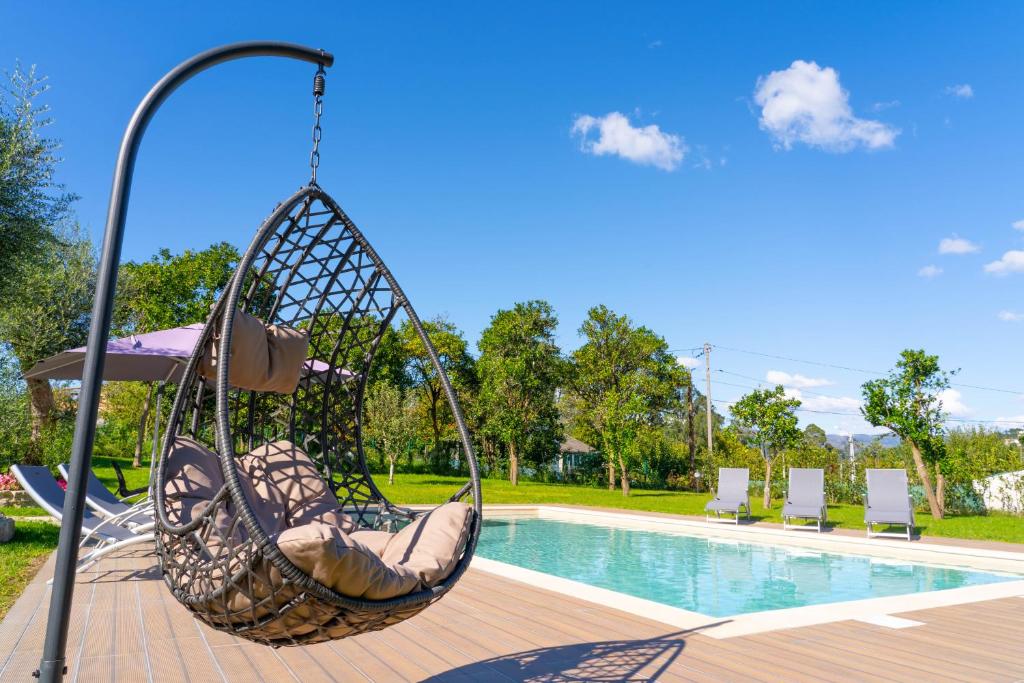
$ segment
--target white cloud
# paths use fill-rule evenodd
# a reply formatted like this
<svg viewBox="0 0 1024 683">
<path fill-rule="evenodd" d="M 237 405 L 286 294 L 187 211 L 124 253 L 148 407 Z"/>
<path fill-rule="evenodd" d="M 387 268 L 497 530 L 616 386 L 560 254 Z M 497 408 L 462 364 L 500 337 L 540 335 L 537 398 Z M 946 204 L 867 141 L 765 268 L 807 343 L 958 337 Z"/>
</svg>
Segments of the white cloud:
<svg viewBox="0 0 1024 683">
<path fill-rule="evenodd" d="M 660 39 L 652 41 L 648 44 L 648 48 L 651 49 L 655 49 L 660 48 L 663 44 L 663 43 Z"/>
<path fill-rule="evenodd" d="M 944 412 L 955 417 L 965 417 L 975 412 L 963 402 L 962 395 L 957 389 L 947 388 L 938 393 L 938 397 L 942 404 Z"/>
<path fill-rule="evenodd" d="M 874 103 L 871 107 L 872 111 L 878 112 L 883 111 L 887 109 L 895 107 L 899 107 L 902 103 L 898 100 L 890 100 L 892 101 L 878 102 Z"/>
<path fill-rule="evenodd" d="M 1024 250 L 1011 250 L 1004 253 L 1001 259 L 989 263 L 984 266 L 984 271 L 990 273 L 997 275 L 1004 275 L 1014 272 L 1024 272 Z"/>
<path fill-rule="evenodd" d="M 945 93 L 954 97 L 964 99 L 968 99 L 973 98 L 974 94 L 973 87 L 969 84 L 956 84 L 945 87 Z"/>
<path fill-rule="evenodd" d="M 857 413 L 861 405 L 861 400 L 853 397 L 806 395 L 798 388 L 787 387 L 785 391 L 786 396 L 800 400 L 802 408 L 807 410 L 842 413 Z"/>
<path fill-rule="evenodd" d="M 775 370 L 769 370 L 766 374 L 766 380 L 771 383 L 798 388 L 810 388 L 826 386 L 834 383 L 824 378 L 812 378 L 797 374 L 791 374 L 786 372 Z"/>
<path fill-rule="evenodd" d="M 1013 228 L 1017 230 L 1024 231 L 1024 220 L 1019 220 L 1017 221 L 1016 221 L 1011 224 Z"/>
<path fill-rule="evenodd" d="M 933 278 L 943 273 L 943 269 L 934 265 L 927 265 L 918 270 L 917 275 L 920 277 L 929 278 Z"/>
<path fill-rule="evenodd" d="M 1008 310 L 1002 310 L 996 315 L 1000 320 L 1006 322 L 1019 322 L 1024 321 L 1024 313 L 1020 313 Z"/>
<path fill-rule="evenodd" d="M 642 127 L 633 127 L 627 117 L 619 112 L 612 112 L 602 117 L 584 115 L 578 116 L 575 120 L 572 129 L 572 134 L 581 136 L 581 147 L 584 152 L 596 155 L 612 154 L 642 165 L 650 165 L 666 171 L 671 171 L 677 169 L 689 149 L 681 136 L 661 131 L 658 126 L 654 124 Z M 599 132 L 596 140 L 590 138 L 590 132 L 595 129 Z"/>
<path fill-rule="evenodd" d="M 693 357 L 683 356 L 679 356 L 677 359 L 677 363 L 687 368 L 688 369 L 692 369 L 697 367 L 701 364 L 699 359 Z"/>
<path fill-rule="evenodd" d="M 773 72 L 758 79 L 754 95 L 755 103 L 762 108 L 760 127 L 771 135 L 782 148 L 789 149 L 798 141 L 810 146 L 838 152 L 848 151 L 859 145 L 872 149 L 891 147 L 900 130 L 878 121 L 858 118 L 853 113 L 848 101 L 849 93 L 841 87 L 838 73 L 831 67 L 822 68 L 814 62 L 795 60 L 788 69 Z"/>
<path fill-rule="evenodd" d="M 939 244 L 938 251 L 941 254 L 963 254 L 974 253 L 980 251 L 980 246 L 966 239 L 955 236 L 942 239 Z"/>
</svg>

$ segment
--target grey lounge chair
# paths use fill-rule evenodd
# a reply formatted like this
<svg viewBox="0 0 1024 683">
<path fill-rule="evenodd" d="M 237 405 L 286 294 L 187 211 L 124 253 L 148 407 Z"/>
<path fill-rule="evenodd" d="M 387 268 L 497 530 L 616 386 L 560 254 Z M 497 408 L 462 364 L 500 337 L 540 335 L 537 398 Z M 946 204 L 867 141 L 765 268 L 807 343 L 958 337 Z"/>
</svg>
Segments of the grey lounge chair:
<svg viewBox="0 0 1024 683">
<path fill-rule="evenodd" d="M 745 508 L 746 518 L 750 519 L 749 482 L 749 468 L 719 468 L 718 490 L 715 498 L 708 502 L 705 507 L 707 521 L 721 521 L 721 512 L 732 512 L 735 516 L 733 523 L 738 524 L 740 508 Z M 712 520 L 709 514 L 710 510 L 716 512 L 716 518 Z"/>
<path fill-rule="evenodd" d="M 914 530 L 913 504 L 908 489 L 907 475 L 905 469 L 866 469 L 867 493 L 865 499 L 865 520 L 868 538 L 877 537 L 889 537 L 904 538 L 904 533 L 876 532 L 872 529 L 874 524 L 893 525 L 906 525 L 905 538 L 910 541 Z"/>
<path fill-rule="evenodd" d="M 790 468 L 788 488 L 785 502 L 782 511 L 783 522 L 786 529 L 802 529 L 806 530 L 815 529 L 820 533 L 822 526 L 827 519 L 827 510 L 824 487 L 824 470 L 819 468 Z M 816 527 L 800 524 L 796 525 L 790 524 L 789 519 L 811 519 L 816 520 Z"/>
<path fill-rule="evenodd" d="M 126 526 L 136 533 L 152 530 L 155 525 L 152 515 L 152 503 L 147 499 L 134 504 L 128 504 L 114 496 L 90 470 L 87 481 L 86 502 L 88 506 L 109 522 L 122 526 Z M 69 479 L 69 464 L 61 464 L 57 468 L 65 480 Z"/>
<path fill-rule="evenodd" d="M 79 559 L 76 572 L 82 571 L 90 567 L 107 554 L 127 546 L 154 541 L 154 533 L 138 533 L 110 521 L 101 519 L 88 510 L 84 510 L 81 531 L 83 536 L 82 545 L 92 539 L 96 539 L 96 544 L 89 553 Z M 64 493 L 58 485 L 48 468 L 39 466 L 13 465 L 10 469 L 23 488 L 41 508 L 58 520 L 62 520 L 64 509 Z"/>
</svg>

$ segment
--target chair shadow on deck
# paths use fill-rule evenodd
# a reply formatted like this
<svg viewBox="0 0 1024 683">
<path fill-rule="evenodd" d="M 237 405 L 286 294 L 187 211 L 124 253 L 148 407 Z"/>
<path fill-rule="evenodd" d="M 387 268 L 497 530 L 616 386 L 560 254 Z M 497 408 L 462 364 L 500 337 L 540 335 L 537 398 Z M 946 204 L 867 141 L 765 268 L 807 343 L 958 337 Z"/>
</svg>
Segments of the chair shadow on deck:
<svg viewBox="0 0 1024 683">
<path fill-rule="evenodd" d="M 656 681 L 676 661 L 686 646 L 685 636 L 702 629 L 692 629 L 667 634 L 661 637 L 648 639 L 600 641 L 534 649 L 475 662 L 426 679 L 424 683 L 439 683 L 455 679 L 480 681 L 509 680 L 533 683 L 556 683 L 632 681 Z M 707 628 L 726 622 L 717 622 L 700 628 Z"/>
</svg>

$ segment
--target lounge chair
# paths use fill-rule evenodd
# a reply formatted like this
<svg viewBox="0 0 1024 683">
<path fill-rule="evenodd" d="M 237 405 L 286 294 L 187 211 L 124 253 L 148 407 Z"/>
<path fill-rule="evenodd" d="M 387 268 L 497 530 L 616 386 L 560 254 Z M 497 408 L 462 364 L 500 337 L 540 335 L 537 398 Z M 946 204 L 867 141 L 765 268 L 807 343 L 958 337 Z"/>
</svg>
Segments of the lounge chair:
<svg viewBox="0 0 1024 683">
<path fill-rule="evenodd" d="M 95 539 L 97 543 L 87 555 L 80 557 L 76 572 L 82 571 L 90 567 L 107 554 L 127 546 L 153 541 L 154 533 L 139 533 L 111 521 L 102 519 L 85 509 L 83 513 L 81 532 L 83 536 L 82 545 L 91 539 Z M 58 485 L 48 468 L 38 466 L 12 465 L 10 469 L 23 488 L 41 508 L 58 520 L 62 520 L 64 512 L 64 493 Z"/>
<path fill-rule="evenodd" d="M 135 504 L 129 504 L 113 495 L 91 470 L 87 480 L 86 504 L 108 522 L 127 527 L 136 533 L 153 530 L 154 526 L 151 503 L 148 499 Z M 57 468 L 65 480 L 69 479 L 69 464 L 61 464 Z"/>
<path fill-rule="evenodd" d="M 735 516 L 734 523 L 738 525 L 740 508 L 745 508 L 746 518 L 750 519 L 749 482 L 749 468 L 719 468 L 718 490 L 715 498 L 708 502 L 705 507 L 707 521 L 721 521 L 721 512 L 732 512 Z M 716 511 L 716 518 L 712 520 L 709 515 L 710 511 Z"/>
<path fill-rule="evenodd" d="M 827 507 L 825 499 L 824 482 L 824 470 L 819 468 L 790 468 L 788 488 L 782 511 L 782 515 L 785 529 L 801 529 L 805 530 L 816 529 L 820 533 L 821 529 L 827 518 Z M 790 524 L 789 519 L 812 519 L 816 521 L 816 527 L 802 524 Z"/>
<path fill-rule="evenodd" d="M 895 525 L 905 525 L 906 529 L 905 538 L 910 541 L 914 528 L 913 502 L 909 494 L 906 470 L 902 469 L 866 469 L 867 493 L 865 499 L 865 520 L 868 538 L 877 537 L 889 537 L 904 538 L 904 533 L 876 532 L 872 529 L 874 524 Z"/>
</svg>

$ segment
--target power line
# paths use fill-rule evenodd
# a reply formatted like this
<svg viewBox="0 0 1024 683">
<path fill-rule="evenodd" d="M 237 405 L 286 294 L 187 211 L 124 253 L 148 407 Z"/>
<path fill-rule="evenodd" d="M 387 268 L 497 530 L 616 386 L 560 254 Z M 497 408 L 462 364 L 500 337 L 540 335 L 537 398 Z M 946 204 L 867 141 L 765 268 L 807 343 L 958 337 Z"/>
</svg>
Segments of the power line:
<svg viewBox="0 0 1024 683">
<path fill-rule="evenodd" d="M 859 373 L 877 376 L 883 376 L 888 373 L 842 365 L 809 360 L 736 348 L 714 344 L 713 348 L 786 361 Z M 962 383 L 951 382 L 950 386 L 1017 395 L 1024 395 L 1024 391 Z"/>
<path fill-rule="evenodd" d="M 1018 420 L 980 419 L 947 417 L 943 421 L 971 424 L 993 424 L 1024 425 L 1024 421 Z M 864 417 L 859 413 L 845 412 L 811 409 L 809 408 L 799 407 L 794 410 L 801 412 L 853 417 Z M 734 383 L 723 381 L 718 381 L 717 384 L 746 389 L 758 389 L 762 387 Z M 714 402 L 732 405 L 736 403 L 735 401 L 728 401 L 721 399 L 713 399 Z M 828 398 L 843 398 L 822 394 L 817 395 Z"/>
</svg>

